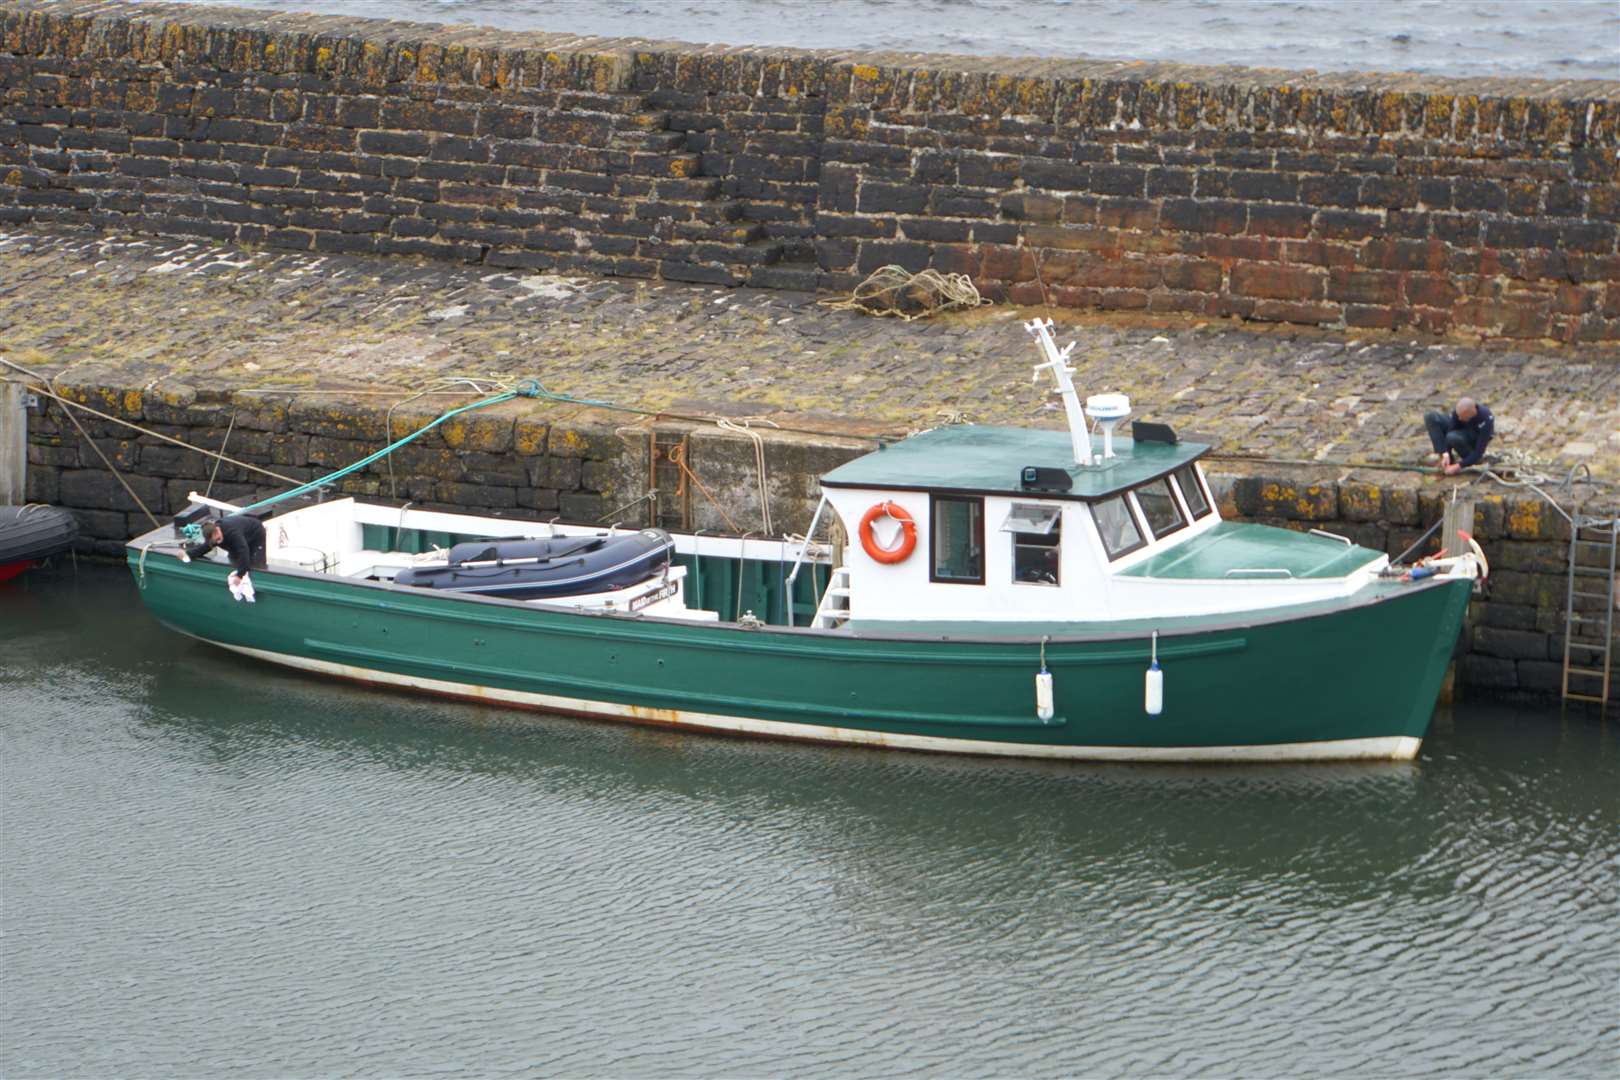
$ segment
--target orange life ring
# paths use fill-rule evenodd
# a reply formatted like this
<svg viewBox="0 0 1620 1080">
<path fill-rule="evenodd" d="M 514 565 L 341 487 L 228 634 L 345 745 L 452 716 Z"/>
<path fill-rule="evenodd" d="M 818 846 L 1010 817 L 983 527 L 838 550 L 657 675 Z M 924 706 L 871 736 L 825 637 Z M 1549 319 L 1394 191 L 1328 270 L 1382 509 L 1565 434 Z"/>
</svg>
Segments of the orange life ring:
<svg viewBox="0 0 1620 1080">
<path fill-rule="evenodd" d="M 904 509 L 888 500 L 870 508 L 860 521 L 859 534 L 863 549 L 874 561 L 884 564 L 897 564 L 907 559 L 916 547 L 916 527 L 913 517 Z M 888 516 L 901 525 L 901 539 L 899 544 L 891 549 L 882 548 L 877 542 L 873 529 L 874 522 L 881 516 Z"/>
</svg>

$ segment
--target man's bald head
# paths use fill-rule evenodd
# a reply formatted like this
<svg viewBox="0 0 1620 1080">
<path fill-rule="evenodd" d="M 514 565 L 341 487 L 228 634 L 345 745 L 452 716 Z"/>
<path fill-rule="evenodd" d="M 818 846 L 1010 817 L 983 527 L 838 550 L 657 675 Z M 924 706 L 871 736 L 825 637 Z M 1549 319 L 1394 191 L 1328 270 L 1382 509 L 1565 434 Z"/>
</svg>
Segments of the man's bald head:
<svg viewBox="0 0 1620 1080">
<path fill-rule="evenodd" d="M 1455 407 L 1455 412 L 1458 418 L 1466 422 L 1474 418 L 1478 411 L 1476 403 L 1472 398 L 1464 396 L 1458 400 Z"/>
</svg>

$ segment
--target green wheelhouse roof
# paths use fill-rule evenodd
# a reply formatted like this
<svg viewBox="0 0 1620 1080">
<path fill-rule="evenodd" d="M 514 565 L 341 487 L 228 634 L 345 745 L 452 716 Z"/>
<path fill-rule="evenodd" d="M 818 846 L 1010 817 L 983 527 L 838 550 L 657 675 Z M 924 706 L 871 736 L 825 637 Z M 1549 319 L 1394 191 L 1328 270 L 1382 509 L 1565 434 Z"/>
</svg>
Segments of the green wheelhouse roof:
<svg viewBox="0 0 1620 1080">
<path fill-rule="evenodd" d="M 1113 495 L 1200 458 L 1211 448 L 1208 444 L 1140 442 L 1116 434 L 1113 443 L 1116 457 L 1103 461 L 1101 436 L 1092 436 L 1092 449 L 1097 462 L 1088 468 L 1074 464 L 1068 431 L 953 424 L 918 434 L 842 465 L 821 477 L 823 487 L 950 491 L 979 494 L 1007 494 L 1050 499 L 1095 500 Z M 1027 491 L 1020 485 L 1021 471 L 1027 466 L 1062 469 L 1074 480 L 1069 492 Z"/>
</svg>

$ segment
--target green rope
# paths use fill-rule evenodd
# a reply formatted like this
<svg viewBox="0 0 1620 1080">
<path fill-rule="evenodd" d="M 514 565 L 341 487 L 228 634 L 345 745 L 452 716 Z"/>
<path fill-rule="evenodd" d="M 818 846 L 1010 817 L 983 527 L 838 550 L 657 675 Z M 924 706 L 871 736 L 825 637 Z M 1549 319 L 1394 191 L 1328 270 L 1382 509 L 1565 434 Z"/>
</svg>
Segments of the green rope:
<svg viewBox="0 0 1620 1080">
<path fill-rule="evenodd" d="M 504 402 L 520 396 L 527 397 L 554 396 L 544 392 L 537 380 L 528 379 L 519 383 L 516 389 L 452 409 L 418 430 L 399 439 L 378 451 L 350 465 L 287 491 L 270 497 L 245 507 L 239 512 L 247 512 L 263 508 L 310 492 L 366 467 L 458 415 L 469 411 Z"/>
<path fill-rule="evenodd" d="M 532 396 L 561 403 L 582 405 L 620 411 L 639 412 L 644 411 L 597 399 L 581 398 L 570 394 L 551 391 L 538 381 L 531 379 L 520 385 L 532 386 L 533 390 Z"/>
</svg>

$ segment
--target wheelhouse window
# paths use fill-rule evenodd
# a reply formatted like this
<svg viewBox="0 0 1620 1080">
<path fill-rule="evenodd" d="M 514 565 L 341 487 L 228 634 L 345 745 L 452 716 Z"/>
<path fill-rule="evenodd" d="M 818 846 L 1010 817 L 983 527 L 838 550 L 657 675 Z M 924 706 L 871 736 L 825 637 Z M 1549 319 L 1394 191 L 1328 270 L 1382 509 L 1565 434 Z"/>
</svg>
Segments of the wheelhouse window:
<svg viewBox="0 0 1620 1080">
<path fill-rule="evenodd" d="M 1185 526 L 1186 522 L 1172 492 L 1168 476 L 1135 488 L 1134 493 L 1149 528 L 1155 538 L 1162 537 Z"/>
<path fill-rule="evenodd" d="M 931 582 L 984 584 L 984 508 L 982 498 L 934 496 L 931 507 Z"/>
<path fill-rule="evenodd" d="M 1014 503 L 1000 531 L 1012 534 L 1013 565 L 1011 578 L 1014 582 L 1055 586 L 1059 584 L 1061 509 L 1054 506 Z"/>
<path fill-rule="evenodd" d="M 1091 504 L 1092 513 L 1108 559 L 1112 561 L 1141 548 L 1147 543 L 1141 528 L 1123 495 Z"/>
<path fill-rule="evenodd" d="M 1197 473 L 1196 466 L 1190 463 L 1174 471 L 1173 475 L 1188 511 L 1194 520 L 1200 519 L 1211 512 L 1211 506 Z"/>
</svg>

